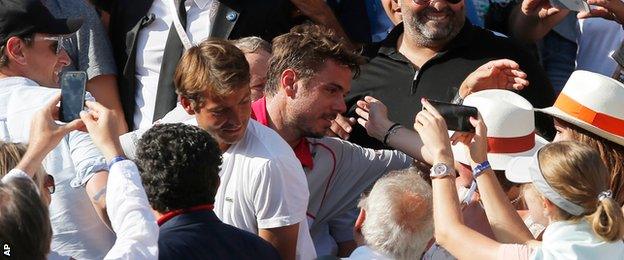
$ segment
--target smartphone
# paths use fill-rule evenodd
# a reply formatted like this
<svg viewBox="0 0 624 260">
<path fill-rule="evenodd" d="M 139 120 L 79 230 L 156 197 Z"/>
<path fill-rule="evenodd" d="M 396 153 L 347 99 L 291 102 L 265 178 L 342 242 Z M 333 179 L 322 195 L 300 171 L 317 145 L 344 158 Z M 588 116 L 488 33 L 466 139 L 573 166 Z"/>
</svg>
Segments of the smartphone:
<svg viewBox="0 0 624 260">
<path fill-rule="evenodd" d="M 554 7 L 558 8 L 559 9 L 567 9 L 573 11 L 579 12 L 583 11 L 584 12 L 588 12 L 590 11 L 590 7 L 588 3 L 584 0 L 550 0 L 550 4 Z"/>
<path fill-rule="evenodd" d="M 60 121 L 65 122 L 70 122 L 80 117 L 79 114 L 84 108 L 85 100 L 85 91 L 87 76 L 85 72 L 81 71 L 70 71 L 64 73 L 61 77 L 61 96 L 60 117 Z"/>
<path fill-rule="evenodd" d="M 474 133 L 476 129 L 472 125 L 469 120 L 470 117 L 478 118 L 478 111 L 475 107 L 459 105 L 450 103 L 431 100 L 429 100 L 429 103 L 436 108 L 437 111 L 441 114 L 445 121 L 449 130 Z"/>
</svg>

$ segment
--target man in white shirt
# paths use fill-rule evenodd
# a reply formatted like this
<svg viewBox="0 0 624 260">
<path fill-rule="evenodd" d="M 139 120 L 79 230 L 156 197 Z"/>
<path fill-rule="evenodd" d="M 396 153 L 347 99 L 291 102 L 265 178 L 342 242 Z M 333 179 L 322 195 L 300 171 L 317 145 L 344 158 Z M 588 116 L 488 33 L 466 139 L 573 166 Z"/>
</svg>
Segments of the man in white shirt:
<svg viewBox="0 0 624 260">
<path fill-rule="evenodd" d="M 61 47 L 62 36 L 75 32 L 81 25 L 81 20 L 55 19 L 39 0 L 0 0 L 0 77 L 0 140 L 27 143 L 29 139 L 30 119 L 38 109 L 59 93 L 59 89 L 45 88 L 58 86 L 59 79 L 58 75 L 62 68 L 70 63 L 67 53 Z M 52 196 L 50 207 L 50 216 L 54 234 L 51 249 L 62 255 L 71 256 L 78 259 L 102 259 L 113 245 L 115 236 L 105 224 L 108 220 L 105 201 L 107 174 L 107 166 L 104 158 L 86 133 L 74 131 L 66 135 L 61 142 L 44 160 L 44 169 L 56 179 L 56 191 Z"/>
<path fill-rule="evenodd" d="M 346 111 L 344 97 L 350 90 L 353 73 L 358 71 L 362 57 L 348 48 L 343 40 L 327 29 L 316 25 L 306 25 L 293 28 L 290 33 L 276 37 L 273 42 L 273 55 L 271 59 L 266 88 L 266 96 L 252 104 L 252 117 L 280 134 L 294 151 L 305 171 L 310 195 L 307 214 L 310 225 L 310 231 L 318 256 L 331 255 L 347 256 L 355 247 L 352 229 L 357 215 L 354 211 L 360 194 L 388 171 L 406 168 L 412 164 L 413 159 L 398 151 L 368 149 L 337 138 L 323 137 L 329 130 L 332 121 L 337 115 Z"/>
<path fill-rule="evenodd" d="M 194 116 L 198 126 L 207 131 L 214 137 L 223 153 L 223 161 L 220 174 L 221 182 L 215 198 L 214 212 L 223 222 L 258 235 L 273 245 L 283 259 L 312 259 L 316 257 L 309 233 L 305 214 L 309 195 L 304 173 L 292 150 L 278 134 L 268 128 L 250 119 L 250 108 L 249 67 L 242 52 L 229 42 L 218 40 L 208 40 L 188 50 L 182 58 L 175 74 L 176 91 L 186 112 Z"/>
</svg>

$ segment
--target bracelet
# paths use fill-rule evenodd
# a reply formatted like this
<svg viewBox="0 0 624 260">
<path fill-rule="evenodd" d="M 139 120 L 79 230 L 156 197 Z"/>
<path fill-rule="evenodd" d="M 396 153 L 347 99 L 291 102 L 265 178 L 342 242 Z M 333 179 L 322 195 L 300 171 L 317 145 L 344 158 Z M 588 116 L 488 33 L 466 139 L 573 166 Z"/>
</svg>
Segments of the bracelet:
<svg viewBox="0 0 624 260">
<path fill-rule="evenodd" d="M 402 127 L 403 126 L 398 123 L 395 123 L 388 129 L 385 135 L 383 140 L 383 144 L 386 146 L 388 146 L 388 143 L 387 143 L 389 136 L 395 134 L 398 130 L 398 129 Z"/>
<path fill-rule="evenodd" d="M 486 160 L 486 161 L 476 165 L 473 169 L 473 178 L 475 178 L 475 179 L 483 173 L 486 169 L 491 168 L 489 161 Z"/>
<path fill-rule="evenodd" d="M 128 160 L 127 159 L 126 157 L 122 155 L 118 155 L 118 156 L 113 157 L 109 163 L 108 162 L 108 167 L 110 171 L 110 168 L 116 163 L 124 160 Z"/>
</svg>

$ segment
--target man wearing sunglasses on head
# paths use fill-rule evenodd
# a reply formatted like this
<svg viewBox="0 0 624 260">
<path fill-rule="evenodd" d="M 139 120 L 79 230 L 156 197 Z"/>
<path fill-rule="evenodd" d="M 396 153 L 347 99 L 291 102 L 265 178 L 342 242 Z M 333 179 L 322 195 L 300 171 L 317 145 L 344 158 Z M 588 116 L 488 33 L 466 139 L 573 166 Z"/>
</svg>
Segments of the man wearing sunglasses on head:
<svg viewBox="0 0 624 260">
<path fill-rule="evenodd" d="M 526 72 L 526 78 L 530 85 L 518 92 L 536 107 L 545 107 L 554 102 L 554 92 L 543 70 L 534 58 L 517 44 L 505 37 L 497 36 L 492 32 L 472 25 L 466 18 L 463 0 L 398 0 L 403 22 L 399 24 L 393 29 L 385 40 L 366 49 L 365 55 L 369 57 L 369 63 L 363 67 L 359 77 L 353 81 L 351 93 L 346 98 L 348 110 L 345 118 L 338 118 L 332 129 L 343 138 L 349 136 L 351 141 L 366 147 L 383 148 L 381 142 L 368 137 L 364 129 L 355 123 L 354 119 L 347 117 L 355 117 L 356 101 L 368 95 L 377 98 L 387 105 L 390 118 L 405 126 L 411 125 L 416 113 L 421 110 L 420 99 L 424 97 L 441 101 L 459 101 L 475 89 L 459 88 L 467 76 L 478 68 L 485 77 L 494 76 L 498 77 L 503 73 L 494 66 L 479 68 L 488 61 L 505 58 L 515 61 L 505 65 Z M 537 118 L 538 131 L 550 136 L 555 136 L 551 121 L 542 116 Z M 349 129 L 347 121 L 353 126 L 353 132 L 349 133 L 343 129 Z M 505 81 L 506 77 L 499 77 Z"/>
<path fill-rule="evenodd" d="M 70 64 L 70 60 L 61 43 L 65 37 L 69 36 L 81 27 L 83 20 L 67 19 L 55 19 L 39 0 L 0 0 L 0 141 L 28 143 L 31 119 L 37 111 L 59 93 L 59 75 L 63 68 Z M 107 217 L 105 199 L 108 168 L 105 159 L 87 134 L 79 131 L 73 131 L 63 137 L 60 144 L 53 149 L 46 157 L 43 164 L 46 171 L 54 177 L 55 189 L 50 206 L 50 217 L 53 231 L 52 250 L 62 255 L 70 256 L 76 259 L 102 259 L 111 248 L 115 240 L 115 235 L 106 225 L 110 223 Z"/>
</svg>

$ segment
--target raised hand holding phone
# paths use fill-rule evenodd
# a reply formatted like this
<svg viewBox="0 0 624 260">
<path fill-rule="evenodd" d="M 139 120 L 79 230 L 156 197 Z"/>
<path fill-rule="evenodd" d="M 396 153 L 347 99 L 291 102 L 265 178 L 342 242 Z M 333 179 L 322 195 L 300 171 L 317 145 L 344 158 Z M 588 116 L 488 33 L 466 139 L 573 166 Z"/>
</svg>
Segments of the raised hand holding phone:
<svg viewBox="0 0 624 260">
<path fill-rule="evenodd" d="M 460 132 L 465 132 L 474 133 L 476 128 L 470 123 L 469 118 L 472 117 L 477 118 L 478 112 L 475 107 L 459 105 L 450 103 L 431 100 L 426 100 L 429 105 L 435 108 L 435 111 L 440 114 L 445 121 L 446 125 L 449 130 Z"/>
<path fill-rule="evenodd" d="M 84 108 L 85 98 L 85 91 L 87 76 L 85 72 L 81 71 L 72 71 L 64 73 L 61 77 L 61 96 L 60 121 L 65 122 L 70 122 L 81 117 L 79 115 Z"/>
<path fill-rule="evenodd" d="M 424 145 L 427 149 L 432 157 L 434 162 L 442 162 L 452 166 L 454 161 L 449 138 L 447 126 L 445 120 L 442 116 L 430 102 L 423 98 L 421 101 L 423 108 L 416 116 L 414 128 L 420 136 Z"/>
</svg>

